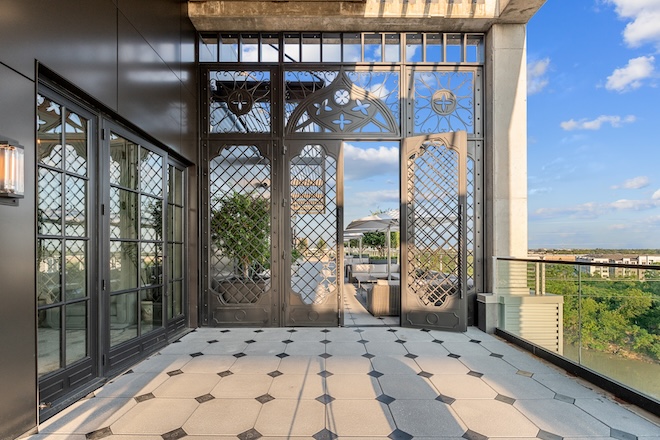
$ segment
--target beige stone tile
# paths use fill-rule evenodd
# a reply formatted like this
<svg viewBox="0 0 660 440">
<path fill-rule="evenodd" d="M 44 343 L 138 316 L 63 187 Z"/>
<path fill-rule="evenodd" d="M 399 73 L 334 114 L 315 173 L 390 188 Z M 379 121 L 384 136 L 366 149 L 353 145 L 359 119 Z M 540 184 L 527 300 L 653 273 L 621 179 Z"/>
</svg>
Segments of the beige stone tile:
<svg viewBox="0 0 660 440">
<path fill-rule="evenodd" d="M 326 352 L 334 356 L 360 356 L 366 353 L 365 345 L 361 343 L 355 342 L 332 342 L 327 344 L 325 348 Z"/>
<path fill-rule="evenodd" d="M 370 360 L 375 370 L 385 374 L 404 374 L 417 375 L 421 370 L 421 369 L 414 359 L 411 359 L 404 356 L 377 356 Z"/>
<path fill-rule="evenodd" d="M 287 399 L 314 399 L 325 394 L 325 382 L 324 378 L 316 374 L 303 375 L 289 374 L 284 374 L 273 379 L 268 394 L 276 398 Z"/>
<path fill-rule="evenodd" d="M 336 399 L 374 399 L 383 393 L 377 379 L 367 375 L 343 374 L 337 374 L 326 378 L 326 389 L 328 394 Z"/>
<path fill-rule="evenodd" d="M 327 428 L 339 436 L 387 436 L 396 429 L 395 424 L 388 407 L 384 404 L 374 400 L 336 400 L 327 405 Z"/>
<path fill-rule="evenodd" d="M 441 433 L 442 437 L 449 436 L 460 437 L 466 432 L 467 427 L 450 407 L 441 402 L 433 400 L 396 400 L 389 405 L 391 411 L 398 429 L 412 435 L 416 438 L 426 436 L 430 437 L 437 436 Z"/>
<path fill-rule="evenodd" d="M 210 390 L 210 394 L 217 398 L 255 398 L 267 393 L 271 385 L 273 379 L 269 376 L 265 374 L 234 374 L 222 378 L 213 389 Z"/>
<path fill-rule="evenodd" d="M 278 368 L 281 359 L 276 356 L 261 356 L 249 355 L 237 359 L 230 370 L 236 374 L 266 374 L 275 370 Z"/>
<path fill-rule="evenodd" d="M 472 431 L 477 432 L 488 437 L 519 436 L 535 437 L 540 429 L 535 425 L 526 417 L 509 404 L 494 400 L 481 400 L 467 399 L 465 400 L 457 400 L 451 406 L 452 410 L 456 412 L 461 419 Z"/>
<path fill-rule="evenodd" d="M 435 375 L 429 379 L 433 384 L 440 394 L 457 399 L 494 399 L 498 393 L 480 378 L 475 377 L 468 375 Z"/>
<path fill-rule="evenodd" d="M 187 354 L 173 354 L 169 355 L 163 354 L 158 354 L 148 358 L 131 368 L 134 373 L 160 373 L 180 369 L 193 359 Z"/>
<path fill-rule="evenodd" d="M 246 348 L 242 351 L 247 355 L 270 356 L 274 356 L 285 351 L 287 344 L 282 342 L 272 341 L 265 341 L 261 342 L 256 342 L 248 344 Z"/>
<path fill-rule="evenodd" d="M 335 374 L 366 374 L 372 370 L 372 366 L 370 360 L 361 356 L 333 356 L 325 360 L 326 370 Z"/>
<path fill-rule="evenodd" d="M 310 437 L 325 428 L 325 405 L 315 400 L 286 400 L 276 399 L 264 404 L 255 424 L 255 429 L 264 436 L 282 436 L 288 438 L 292 436 L 305 436 Z"/>
<path fill-rule="evenodd" d="M 137 404 L 133 398 L 103 398 L 96 397 L 77 402 L 68 408 L 38 426 L 41 434 L 47 433 L 70 434 L 76 433 L 85 435 L 84 434 L 109 426 Z"/>
<path fill-rule="evenodd" d="M 159 373 L 151 372 L 149 373 L 135 373 L 125 374 L 116 378 L 99 389 L 94 392 L 95 396 L 104 398 L 117 397 L 132 397 L 152 392 L 171 377 L 163 372 Z"/>
<path fill-rule="evenodd" d="M 189 398 L 193 399 L 200 396 L 207 394 L 217 385 L 221 378 L 215 373 L 200 374 L 196 373 L 184 373 L 171 377 L 161 385 L 153 391 L 154 396 L 161 398 Z"/>
<path fill-rule="evenodd" d="M 389 342 L 371 341 L 366 344 L 366 346 L 368 353 L 378 356 L 382 356 L 403 355 L 408 354 L 408 351 L 404 348 L 403 344 L 400 344 L 393 341 Z"/>
<path fill-rule="evenodd" d="M 467 374 L 470 370 L 458 360 L 447 356 L 435 357 L 427 357 L 421 356 L 415 360 L 422 370 L 434 374 L 454 374 Z"/>
<path fill-rule="evenodd" d="M 186 364 L 180 368 L 184 373 L 207 374 L 211 374 L 229 370 L 236 360 L 235 357 L 227 355 L 205 355 L 193 358 Z"/>
<path fill-rule="evenodd" d="M 161 435 L 181 427 L 200 404 L 193 399 L 152 399 L 140 403 L 133 407 L 115 422 L 110 427 L 113 433 L 118 434 L 152 434 Z"/>
<path fill-rule="evenodd" d="M 420 376 L 388 374 L 378 378 L 384 394 L 397 399 L 427 399 L 431 401 L 436 398 L 438 394 L 431 382 Z"/>
<path fill-rule="evenodd" d="M 187 420 L 182 427 L 189 435 L 230 436 L 234 436 L 253 428 L 259 414 L 262 408 L 262 404 L 253 399 L 215 399 L 200 405 L 197 409 Z"/>
<path fill-rule="evenodd" d="M 284 374 L 315 374 L 326 369 L 326 360 L 319 356 L 288 356 L 281 360 L 277 369 Z"/>
</svg>

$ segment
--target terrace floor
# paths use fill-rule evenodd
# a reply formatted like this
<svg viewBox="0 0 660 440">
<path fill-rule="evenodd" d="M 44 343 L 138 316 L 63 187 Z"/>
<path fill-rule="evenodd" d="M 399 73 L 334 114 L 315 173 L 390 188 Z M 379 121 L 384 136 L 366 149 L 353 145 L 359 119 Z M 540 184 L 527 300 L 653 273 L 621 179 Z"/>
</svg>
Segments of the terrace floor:
<svg viewBox="0 0 660 440">
<path fill-rule="evenodd" d="M 489 439 L 601 440 L 606 439 L 660 439 L 659 419 L 617 401 L 587 382 L 566 375 L 563 371 L 498 338 L 470 327 L 465 334 L 401 328 L 394 318 L 377 319 L 368 314 L 352 292 L 346 295 L 346 328 L 201 328 L 193 331 L 39 426 L 40 432 L 29 439 L 134 439 L 155 440 L 187 438 L 201 440 L 232 438 L 249 439 L 313 438 L 318 439 Z"/>
</svg>

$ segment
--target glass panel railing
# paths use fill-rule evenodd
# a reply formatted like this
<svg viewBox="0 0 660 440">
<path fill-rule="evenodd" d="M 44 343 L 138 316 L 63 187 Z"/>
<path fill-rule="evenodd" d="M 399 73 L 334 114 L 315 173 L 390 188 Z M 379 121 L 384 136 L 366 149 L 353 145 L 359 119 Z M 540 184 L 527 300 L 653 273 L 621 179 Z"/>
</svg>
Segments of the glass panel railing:
<svg viewBox="0 0 660 440">
<path fill-rule="evenodd" d="M 648 379 L 660 376 L 660 266 L 603 263 L 595 264 L 573 262 L 497 259 L 494 283 L 499 305 L 499 328 L 554 352 L 600 374 L 656 399 L 660 399 L 660 382 Z"/>
</svg>

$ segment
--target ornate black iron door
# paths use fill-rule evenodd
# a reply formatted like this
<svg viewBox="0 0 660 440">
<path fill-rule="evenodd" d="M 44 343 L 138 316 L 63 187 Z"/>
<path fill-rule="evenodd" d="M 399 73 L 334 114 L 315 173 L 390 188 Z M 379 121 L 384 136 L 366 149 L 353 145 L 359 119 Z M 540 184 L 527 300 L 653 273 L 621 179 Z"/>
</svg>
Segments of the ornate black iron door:
<svg viewBox="0 0 660 440">
<path fill-rule="evenodd" d="M 341 288 L 343 284 L 340 254 L 342 240 L 343 224 L 343 160 L 339 141 L 311 141 L 288 142 L 285 155 L 284 204 L 284 223 L 291 226 L 285 231 L 282 261 L 284 286 L 283 297 L 284 324 L 288 326 L 339 326 L 339 305 L 341 301 Z"/>
<path fill-rule="evenodd" d="M 467 170 L 467 137 L 464 131 L 406 138 L 401 155 L 401 262 L 402 308 L 401 325 L 456 331 L 465 331 L 467 327 L 467 228 L 466 216 Z"/>
</svg>

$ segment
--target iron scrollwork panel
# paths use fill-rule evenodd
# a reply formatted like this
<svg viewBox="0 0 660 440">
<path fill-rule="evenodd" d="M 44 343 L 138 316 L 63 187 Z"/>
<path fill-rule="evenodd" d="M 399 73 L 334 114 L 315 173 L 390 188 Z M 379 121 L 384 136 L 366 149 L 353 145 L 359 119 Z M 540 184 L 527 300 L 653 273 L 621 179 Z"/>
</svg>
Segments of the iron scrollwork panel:
<svg viewBox="0 0 660 440">
<path fill-rule="evenodd" d="M 303 144 L 293 148 L 289 164 L 289 215 L 291 228 L 290 243 L 290 266 L 290 274 L 286 304 L 287 310 L 286 325 L 338 325 L 338 298 L 340 291 L 338 244 L 341 232 L 338 228 L 338 207 L 341 191 L 338 183 L 340 179 L 338 171 L 338 148 L 331 151 L 322 144 Z"/>
<path fill-rule="evenodd" d="M 268 324 L 271 298 L 271 160 L 258 146 L 247 144 L 225 146 L 209 162 L 209 281 L 211 314 L 216 324 Z"/>
<path fill-rule="evenodd" d="M 344 133 L 383 134 L 398 136 L 400 132 L 399 89 L 399 72 L 349 71 L 285 71 L 286 93 L 285 109 L 287 133 L 292 134 L 311 133 L 333 135 Z"/>
<path fill-rule="evenodd" d="M 477 100 L 475 93 L 477 76 L 474 71 L 435 71 L 417 70 L 411 72 L 411 82 L 414 90 L 411 102 L 413 117 L 412 133 L 416 135 L 461 131 L 465 131 L 469 134 L 475 134 L 475 119 L 478 119 L 476 104 Z"/>
<path fill-rule="evenodd" d="M 270 133 L 272 129 L 272 73 L 268 70 L 211 70 L 209 74 L 209 133 L 213 134 L 230 133 Z"/>
</svg>

